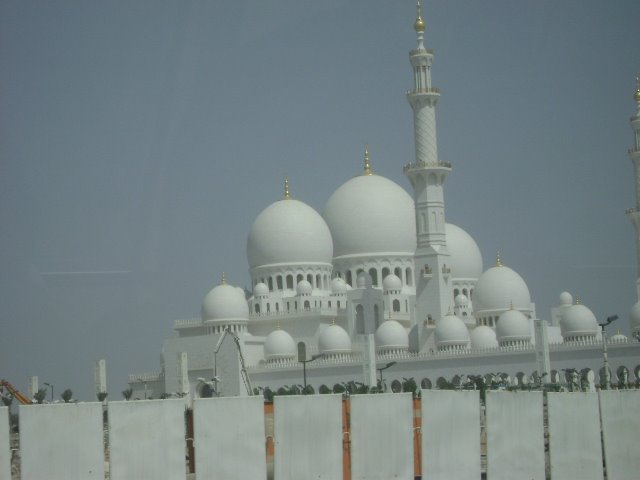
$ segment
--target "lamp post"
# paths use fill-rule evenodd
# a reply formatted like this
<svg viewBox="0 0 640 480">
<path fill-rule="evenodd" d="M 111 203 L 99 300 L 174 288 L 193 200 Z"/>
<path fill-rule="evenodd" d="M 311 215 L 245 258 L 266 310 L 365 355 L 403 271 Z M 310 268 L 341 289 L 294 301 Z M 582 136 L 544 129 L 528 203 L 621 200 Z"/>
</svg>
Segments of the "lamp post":
<svg viewBox="0 0 640 480">
<path fill-rule="evenodd" d="M 325 356 L 322 354 L 318 354 L 314 355 L 309 359 L 306 358 L 306 344 L 303 342 L 299 342 L 297 346 L 298 350 L 298 362 L 303 364 L 303 393 L 307 391 L 306 368 L 306 364 L 314 361 L 319 358 Z"/>
<path fill-rule="evenodd" d="M 391 367 L 397 363 L 398 362 L 393 361 L 388 363 L 383 367 L 380 368 L 376 368 L 379 373 L 380 390 L 381 389 L 383 388 L 383 371 Z"/>
<path fill-rule="evenodd" d="M 599 324 L 601 328 L 602 332 L 603 352 L 604 369 L 605 383 L 604 388 L 607 390 L 611 389 L 611 381 L 609 368 L 608 364 L 607 347 L 607 337 L 605 327 L 612 323 L 618 319 L 618 315 L 614 315 L 607 317 L 606 322 Z"/>
<path fill-rule="evenodd" d="M 51 384 L 46 382 L 43 382 L 43 384 L 49 387 L 51 391 L 51 403 L 53 403 L 54 397 L 54 385 Z"/>
</svg>

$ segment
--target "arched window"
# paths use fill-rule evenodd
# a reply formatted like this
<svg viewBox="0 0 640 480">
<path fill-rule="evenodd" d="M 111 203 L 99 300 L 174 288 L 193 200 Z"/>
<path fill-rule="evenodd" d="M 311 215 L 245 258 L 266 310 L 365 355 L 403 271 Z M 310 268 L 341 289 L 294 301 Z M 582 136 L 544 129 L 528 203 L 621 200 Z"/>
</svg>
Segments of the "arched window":
<svg viewBox="0 0 640 480">
<path fill-rule="evenodd" d="M 290 302 L 287 302 L 287 312 L 291 311 L 290 310 Z"/>
<path fill-rule="evenodd" d="M 267 303 L 266 307 L 267 305 L 267 312 L 270 312 L 270 303 Z"/>
<path fill-rule="evenodd" d="M 304 310 L 310 310 L 310 303 L 307 299 L 304 303 Z"/>
<path fill-rule="evenodd" d="M 270 277 L 269 276 L 268 283 L 269 291 L 273 291 L 273 279 Z"/>
<path fill-rule="evenodd" d="M 364 310 L 362 305 L 357 305 L 356 308 L 356 333 L 359 334 L 364 334 Z"/>
<path fill-rule="evenodd" d="M 254 306 L 254 310 L 256 314 L 259 314 L 260 312 L 260 306 L 259 304 L 255 304 Z"/>
<path fill-rule="evenodd" d="M 400 312 L 400 303 L 398 299 L 394 299 L 392 304 L 393 312 Z"/>
<path fill-rule="evenodd" d="M 321 287 L 322 283 L 321 280 L 321 276 L 322 275 L 318 274 L 316 276 L 316 287 L 319 288 L 323 288 Z"/>
<path fill-rule="evenodd" d="M 382 270 L 382 280 L 384 280 L 390 273 L 390 271 L 388 267 L 384 267 Z"/>
<path fill-rule="evenodd" d="M 293 276 L 291 275 L 287 275 L 286 279 L 286 283 L 287 289 L 293 289 Z"/>
<path fill-rule="evenodd" d="M 454 299 L 455 301 L 455 299 L 459 294 L 460 293 L 459 289 L 454 289 L 453 295 Z"/>
<path fill-rule="evenodd" d="M 337 308 L 340 309 L 340 302 L 338 299 L 337 304 Z"/>
<path fill-rule="evenodd" d="M 276 312 L 279 312 L 279 303 L 276 302 L 275 304 Z"/>
<path fill-rule="evenodd" d="M 332 304 L 332 303 L 329 299 L 328 304 L 328 308 L 331 308 Z"/>
<path fill-rule="evenodd" d="M 462 291 L 463 295 L 466 295 L 464 296 L 468 297 L 468 291 L 465 287 Z"/>
<path fill-rule="evenodd" d="M 353 287 L 352 278 L 352 274 L 350 270 L 349 269 L 346 273 L 346 283 L 351 286 Z"/>
<path fill-rule="evenodd" d="M 277 284 L 278 291 L 283 289 L 283 279 L 281 275 L 278 275 L 276 280 Z"/>
<path fill-rule="evenodd" d="M 374 306 L 374 320 L 376 331 L 380 324 L 379 313 L 379 308 L 377 304 L 375 305 Z"/>
<path fill-rule="evenodd" d="M 409 311 L 408 306 L 408 300 L 405 300 L 405 312 L 408 312 Z"/>
<path fill-rule="evenodd" d="M 394 270 L 394 274 L 404 282 L 402 283 L 405 284 L 406 284 L 406 281 L 403 281 L 403 279 L 402 269 L 400 267 L 396 267 Z"/>
<path fill-rule="evenodd" d="M 304 278 L 305 277 L 301 274 L 298 274 L 296 278 L 296 283 L 300 283 Z"/>
<path fill-rule="evenodd" d="M 307 280 L 313 287 L 313 276 L 312 274 L 308 274 L 307 276 Z"/>
<path fill-rule="evenodd" d="M 378 278 L 377 271 L 375 268 L 371 268 L 369 271 L 369 276 L 370 274 L 372 281 L 372 283 L 374 286 L 378 286 Z"/>
<path fill-rule="evenodd" d="M 411 286 L 413 282 L 412 277 L 412 273 L 410 268 L 407 268 L 406 271 L 406 284 L 410 286 Z"/>
</svg>

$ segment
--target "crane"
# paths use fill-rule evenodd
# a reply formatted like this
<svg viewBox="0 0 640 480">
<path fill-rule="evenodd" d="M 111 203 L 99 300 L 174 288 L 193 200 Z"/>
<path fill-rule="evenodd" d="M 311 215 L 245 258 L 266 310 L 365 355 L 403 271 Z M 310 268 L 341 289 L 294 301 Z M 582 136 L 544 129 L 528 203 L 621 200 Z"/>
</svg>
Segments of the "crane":
<svg viewBox="0 0 640 480">
<path fill-rule="evenodd" d="M 214 349 L 214 379 L 217 379 L 217 367 L 216 356 L 220 349 L 223 342 L 227 335 L 231 336 L 237 348 L 241 366 L 241 371 L 242 379 L 246 389 L 248 396 L 253 396 L 253 391 L 252 386 L 246 369 L 245 362 L 240 343 L 239 337 L 227 327 L 223 332 Z"/>
<path fill-rule="evenodd" d="M 16 389 L 11 383 L 3 379 L 0 379 L 0 390 L 5 389 L 15 398 L 23 405 L 29 405 L 33 403 L 33 402 Z"/>
</svg>

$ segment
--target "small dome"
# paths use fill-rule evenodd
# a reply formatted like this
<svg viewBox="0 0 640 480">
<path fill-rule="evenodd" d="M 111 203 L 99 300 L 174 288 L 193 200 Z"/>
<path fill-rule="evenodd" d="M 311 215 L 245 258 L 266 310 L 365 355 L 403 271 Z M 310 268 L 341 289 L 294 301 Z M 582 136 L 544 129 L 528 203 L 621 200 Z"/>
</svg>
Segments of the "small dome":
<svg viewBox="0 0 640 480">
<path fill-rule="evenodd" d="M 567 338 L 583 336 L 596 336 L 600 328 L 593 312 L 583 304 L 577 304 L 569 307 L 564 311 L 560 320 L 560 325 L 563 338 Z"/>
<path fill-rule="evenodd" d="M 383 288 L 384 292 L 391 291 L 402 290 L 402 283 L 399 277 L 394 274 L 389 274 L 384 278 L 383 283 Z"/>
<path fill-rule="evenodd" d="M 264 343 L 264 356 L 267 361 L 272 360 L 290 358 L 295 357 L 297 349 L 294 339 L 285 331 L 280 329 L 276 329 L 267 336 Z"/>
<path fill-rule="evenodd" d="M 262 296 L 264 295 L 268 295 L 269 291 L 267 285 L 261 282 L 259 282 L 254 286 L 253 293 L 254 297 Z"/>
<path fill-rule="evenodd" d="M 559 299 L 559 305 L 564 306 L 569 306 L 573 304 L 573 299 L 572 295 L 568 292 L 565 291 L 560 294 Z"/>
<path fill-rule="evenodd" d="M 471 345 L 473 349 L 485 349 L 494 348 L 498 347 L 498 342 L 496 336 L 496 334 L 493 329 L 485 325 L 481 325 L 473 329 L 470 336 L 471 341 Z"/>
<path fill-rule="evenodd" d="M 496 328 L 496 337 L 500 343 L 511 341 L 519 341 L 530 340 L 531 336 L 531 332 L 529 326 L 529 322 L 526 316 L 518 310 L 510 309 L 500 315 Z"/>
<path fill-rule="evenodd" d="M 269 265 L 295 264 L 330 264 L 333 256 L 333 244 L 330 231 L 324 220 L 314 209 L 302 202 L 292 199 L 286 199 L 275 202 L 263 210 L 255 220 L 251 228 L 247 242 L 247 255 L 250 268 Z"/>
<path fill-rule="evenodd" d="M 242 320 L 248 320 L 249 314 L 248 304 L 242 289 L 224 283 L 213 288 L 205 297 L 202 305 L 201 314 L 202 321 L 208 321 L 212 320 L 216 321 L 223 320 L 235 321 Z"/>
<path fill-rule="evenodd" d="M 447 263 L 452 273 L 453 279 L 477 279 L 481 276 L 483 269 L 483 262 L 481 252 L 473 238 L 463 229 L 453 224 L 446 223 L 445 228 L 447 247 L 450 257 Z"/>
<path fill-rule="evenodd" d="M 392 181 L 379 175 L 360 175 L 349 180 L 337 189 L 327 201 L 323 214 L 332 235 L 334 247 L 334 258 L 363 255 L 389 254 L 407 256 L 413 256 L 416 248 L 415 207 L 413 199 L 404 189 Z"/>
<path fill-rule="evenodd" d="M 361 272 L 358 276 L 356 282 L 357 288 L 361 288 L 359 289 L 370 287 L 374 284 L 373 283 L 371 276 L 366 272 Z"/>
<path fill-rule="evenodd" d="M 347 353 L 351 352 L 351 340 L 347 332 L 343 328 L 335 324 L 333 324 L 326 327 L 319 336 L 318 345 L 320 353 L 325 354 L 332 354 Z"/>
<path fill-rule="evenodd" d="M 519 274 L 510 268 L 505 266 L 500 265 L 490 268 L 481 275 L 476 284 L 473 295 L 473 306 L 475 312 L 480 313 L 484 311 L 507 310 L 512 305 L 516 310 L 530 311 L 531 307 L 531 302 L 529 290 L 525 282 Z"/>
<path fill-rule="evenodd" d="M 610 337 L 610 341 L 615 343 L 618 342 L 625 342 L 627 341 L 627 337 L 623 334 L 622 334 L 618 331 L 617 333 Z"/>
<path fill-rule="evenodd" d="M 347 289 L 347 285 L 345 281 L 341 278 L 339 277 L 335 277 L 331 282 L 331 289 L 332 293 L 337 294 L 342 294 L 346 293 Z"/>
<path fill-rule="evenodd" d="M 407 332 L 401 324 L 394 320 L 385 320 L 378 328 L 375 334 L 375 340 L 378 348 L 385 350 L 391 350 L 408 349 L 409 341 Z"/>
<path fill-rule="evenodd" d="M 635 303 L 630 312 L 630 323 L 632 331 L 640 330 L 640 301 L 636 302 L 638 303 Z"/>
<path fill-rule="evenodd" d="M 448 314 L 443 317 L 436 323 L 435 334 L 435 340 L 438 347 L 457 345 L 466 345 L 469 341 L 469 332 L 463 321 L 455 315 Z"/>
<path fill-rule="evenodd" d="M 302 280 L 297 284 L 296 291 L 298 295 L 310 295 L 312 292 L 312 285 L 306 280 Z"/>
<path fill-rule="evenodd" d="M 469 302 L 467 296 L 461 293 L 455 297 L 454 302 L 456 307 L 467 307 Z"/>
</svg>

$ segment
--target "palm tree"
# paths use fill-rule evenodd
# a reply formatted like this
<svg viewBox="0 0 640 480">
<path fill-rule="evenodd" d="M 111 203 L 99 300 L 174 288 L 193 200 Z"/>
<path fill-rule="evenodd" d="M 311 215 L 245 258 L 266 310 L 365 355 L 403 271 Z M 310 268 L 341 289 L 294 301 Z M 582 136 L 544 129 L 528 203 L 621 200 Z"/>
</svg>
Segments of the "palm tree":
<svg viewBox="0 0 640 480">
<path fill-rule="evenodd" d="M 73 394 L 71 389 L 67 389 L 63 391 L 61 395 L 62 400 L 66 403 L 68 403 L 71 401 Z"/>
<path fill-rule="evenodd" d="M 133 393 L 133 390 L 130 388 L 128 388 L 124 390 L 123 389 L 122 394 L 125 400 L 130 400 Z"/>
<path fill-rule="evenodd" d="M 47 393 L 47 389 L 43 388 L 40 388 L 34 395 L 34 399 L 36 400 L 37 404 L 42 404 L 44 401 L 46 397 Z"/>
<path fill-rule="evenodd" d="M 99 402 L 104 402 L 108 394 L 107 392 L 98 392 L 97 394 L 97 398 Z"/>
</svg>

